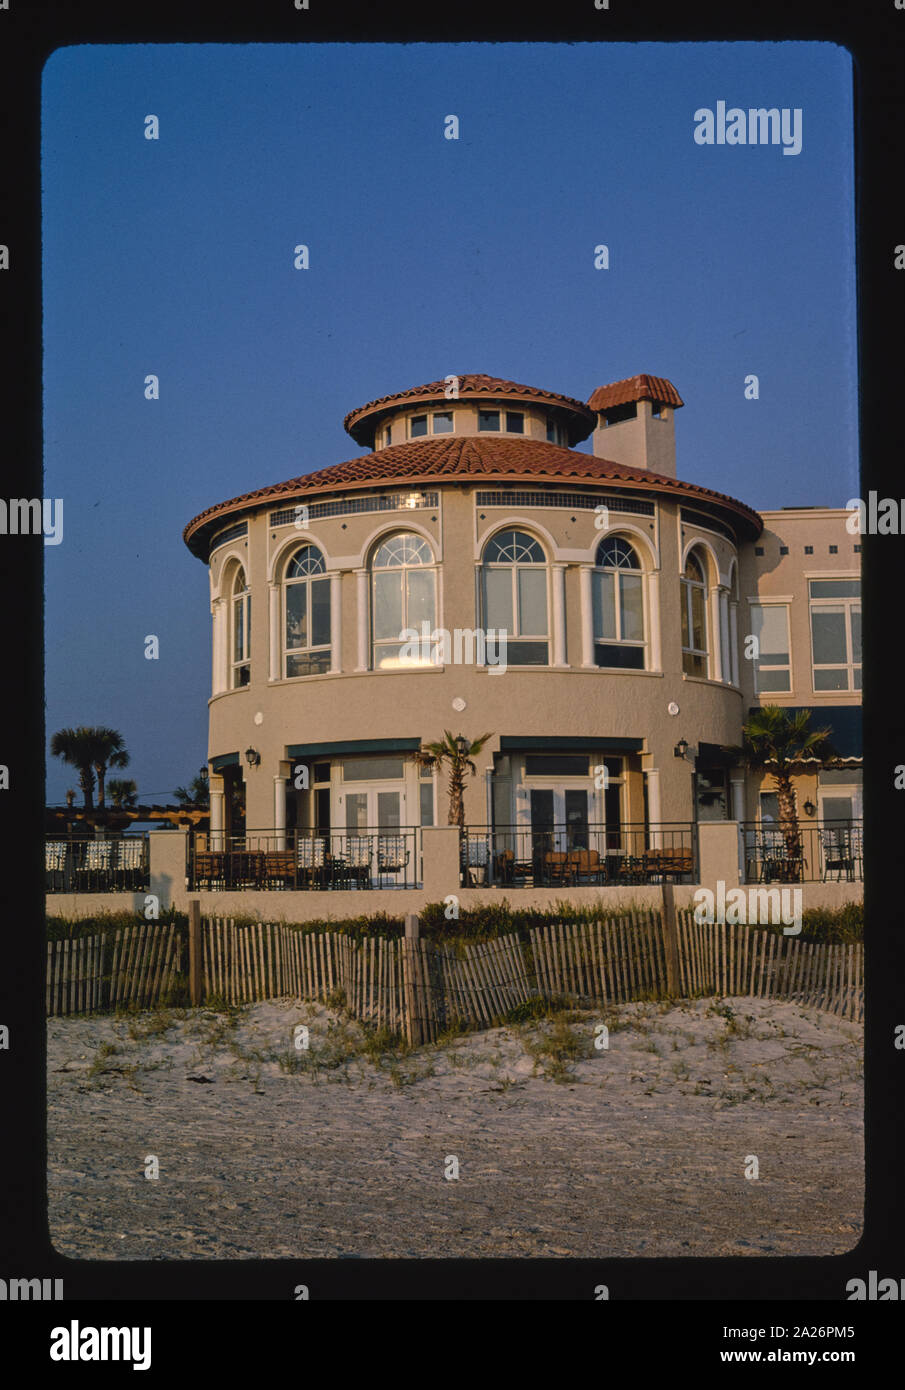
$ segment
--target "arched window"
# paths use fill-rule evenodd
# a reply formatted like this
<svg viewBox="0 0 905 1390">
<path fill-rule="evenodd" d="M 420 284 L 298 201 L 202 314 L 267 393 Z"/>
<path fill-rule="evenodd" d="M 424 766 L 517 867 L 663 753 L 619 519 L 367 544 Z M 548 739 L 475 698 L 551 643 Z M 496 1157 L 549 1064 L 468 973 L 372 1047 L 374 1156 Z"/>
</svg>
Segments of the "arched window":
<svg viewBox="0 0 905 1390">
<path fill-rule="evenodd" d="M 320 549 L 310 544 L 304 544 L 292 554 L 285 571 L 283 628 L 284 634 L 284 676 L 290 678 L 324 673 L 329 669 L 331 657 L 331 630 L 330 579 L 325 576 L 326 565 Z"/>
<path fill-rule="evenodd" d="M 436 625 L 436 576 L 433 553 L 429 544 L 416 534 L 401 532 L 387 537 L 377 546 L 371 562 L 372 578 L 371 626 L 372 630 L 372 664 L 374 669 L 395 669 L 436 664 L 430 642 L 421 640 L 426 630 L 428 640 Z M 419 640 L 417 647 L 405 630 L 413 630 Z"/>
<path fill-rule="evenodd" d="M 540 543 L 526 533 L 518 530 L 506 530 L 498 533 L 488 541 L 483 553 L 483 628 L 506 633 L 506 660 L 508 665 L 549 665 L 549 635 L 546 556 Z"/>
<path fill-rule="evenodd" d="M 232 610 L 231 637 L 231 688 L 237 688 L 250 684 L 250 652 L 251 596 L 247 584 L 244 568 L 239 566 L 233 579 L 231 604 Z"/>
<path fill-rule="evenodd" d="M 707 647 L 706 590 L 704 564 L 696 552 L 692 550 L 688 555 L 681 583 L 681 608 L 683 671 L 689 675 L 707 677 Z"/>
<path fill-rule="evenodd" d="M 636 551 L 629 542 L 618 536 L 608 536 L 599 544 L 592 579 L 593 619 L 596 664 L 601 667 L 643 669 L 645 665 L 645 650 L 642 579 L 640 562 Z"/>
</svg>

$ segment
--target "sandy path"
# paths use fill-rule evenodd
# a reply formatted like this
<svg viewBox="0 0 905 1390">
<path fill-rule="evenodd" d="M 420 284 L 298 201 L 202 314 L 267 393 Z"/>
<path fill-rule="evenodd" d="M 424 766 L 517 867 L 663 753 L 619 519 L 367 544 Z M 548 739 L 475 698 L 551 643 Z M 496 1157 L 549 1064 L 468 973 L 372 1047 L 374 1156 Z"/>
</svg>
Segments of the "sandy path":
<svg viewBox="0 0 905 1390">
<path fill-rule="evenodd" d="M 593 1049 L 595 1015 L 586 1015 L 570 1029 L 583 1053 L 554 1081 L 531 1055 L 551 1029 L 549 1023 L 474 1034 L 397 1059 L 394 1073 L 353 1052 L 362 1031 L 317 1005 L 273 1003 L 252 1006 L 231 1025 L 224 1017 L 193 1010 L 157 1035 L 129 1037 L 155 1027 L 154 1017 L 48 1020 L 50 1228 L 56 1249 L 83 1258 L 379 1257 L 829 1254 L 851 1250 L 860 1234 L 863 1196 L 861 1028 L 793 1004 L 738 998 L 727 1004 L 705 1001 L 664 1010 L 658 1005 L 628 1005 L 611 1012 L 608 1050 Z M 293 1026 L 304 1021 L 311 1030 L 309 1053 L 293 1053 Z M 282 1052 L 311 1070 L 288 1074 L 274 1058 Z M 150 1153 L 159 1160 L 160 1178 L 147 1180 L 143 1164 Z M 443 1167 L 451 1154 L 459 1160 L 459 1179 L 447 1181 Z M 758 1180 L 743 1175 L 747 1155 L 758 1156 Z"/>
</svg>

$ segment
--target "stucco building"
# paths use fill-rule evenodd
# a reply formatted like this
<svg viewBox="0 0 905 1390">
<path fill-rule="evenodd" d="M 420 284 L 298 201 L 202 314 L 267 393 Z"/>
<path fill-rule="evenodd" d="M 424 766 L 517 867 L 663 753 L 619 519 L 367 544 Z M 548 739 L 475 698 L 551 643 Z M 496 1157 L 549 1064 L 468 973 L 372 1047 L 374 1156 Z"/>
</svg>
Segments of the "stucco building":
<svg viewBox="0 0 905 1390">
<path fill-rule="evenodd" d="M 446 822 L 445 779 L 419 765 L 413 754 L 447 730 L 470 739 L 491 733 L 464 792 L 469 838 L 489 844 L 489 873 L 506 845 L 525 863 L 533 840 L 559 852 L 594 846 L 601 856 L 687 842 L 686 829 L 703 820 L 767 821 L 776 814 L 763 778 L 746 774 L 733 756 L 747 711 L 761 702 L 807 707 L 834 730 L 840 765 L 800 777 L 800 800 L 828 819 L 860 817 L 860 619 L 858 538 L 845 529 L 845 513 L 814 507 L 759 514 L 742 501 L 677 477 L 674 420 L 683 402 L 672 382 L 646 374 L 599 387 L 586 401 L 488 376 L 465 374 L 379 398 L 351 411 L 344 423 L 359 456 L 212 506 L 188 523 L 185 543 L 208 568 L 213 629 L 209 748 L 212 850 L 235 838 L 279 852 L 319 838 L 330 856 L 350 862 L 349 837 L 399 834 Z M 244 824 L 236 819 L 233 780 L 244 783 Z M 403 880 L 385 855 L 386 886 Z M 414 835 L 405 856 L 413 867 Z"/>
</svg>

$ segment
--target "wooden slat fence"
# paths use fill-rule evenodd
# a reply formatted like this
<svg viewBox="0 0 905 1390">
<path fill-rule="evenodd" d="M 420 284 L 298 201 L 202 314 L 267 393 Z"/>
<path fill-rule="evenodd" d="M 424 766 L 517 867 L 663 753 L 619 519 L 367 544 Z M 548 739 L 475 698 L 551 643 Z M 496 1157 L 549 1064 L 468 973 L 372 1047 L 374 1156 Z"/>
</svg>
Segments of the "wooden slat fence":
<svg viewBox="0 0 905 1390">
<path fill-rule="evenodd" d="M 49 1016 L 102 1012 L 121 1006 L 151 1007 L 159 1003 L 173 986 L 182 956 L 184 937 L 170 924 L 147 923 L 117 930 L 114 936 L 100 934 L 47 942 L 45 1013 Z"/>
<path fill-rule="evenodd" d="M 663 915 L 655 910 L 594 923 L 562 923 L 531 929 L 527 951 L 516 933 L 485 942 L 457 946 L 420 939 L 372 937 L 358 939 L 337 931 L 298 932 L 280 923 L 239 926 L 229 919 L 202 921 L 202 975 L 204 998 L 235 1005 L 279 997 L 342 1003 L 355 1018 L 419 1042 L 432 1040 L 449 1027 L 490 1027 L 533 998 L 581 1000 L 603 1005 L 667 997 L 667 954 Z M 798 1001 L 855 1021 L 863 1020 L 863 945 L 813 944 L 747 926 L 696 922 L 690 908 L 676 912 L 679 996 L 740 995 Z M 99 1012 L 130 1004 L 149 1008 L 167 996 L 184 959 L 185 938 L 173 926 L 150 923 L 118 930 L 113 937 L 91 936 L 48 943 L 46 1003 L 47 1015 Z"/>
<path fill-rule="evenodd" d="M 739 924 L 696 922 L 691 908 L 677 911 L 679 997 L 744 995 L 805 1003 L 854 1021 L 863 1021 L 863 944 L 817 944 Z M 605 1004 L 666 996 L 666 946 L 662 915 L 656 911 L 594 924 L 560 924 L 533 929 L 530 934 L 539 992 L 549 999 L 562 998 L 584 999 Z"/>
</svg>

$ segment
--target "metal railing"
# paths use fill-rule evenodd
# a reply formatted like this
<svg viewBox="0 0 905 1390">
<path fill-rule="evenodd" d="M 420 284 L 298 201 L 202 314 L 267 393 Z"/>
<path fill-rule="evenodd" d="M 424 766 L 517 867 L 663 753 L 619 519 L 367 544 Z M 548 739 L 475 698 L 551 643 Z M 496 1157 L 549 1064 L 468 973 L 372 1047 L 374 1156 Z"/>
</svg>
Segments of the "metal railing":
<svg viewBox="0 0 905 1390">
<path fill-rule="evenodd" d="M 739 822 L 740 864 L 746 883 L 783 883 L 829 881 L 863 881 L 863 840 L 861 819 L 793 822 Z"/>
<path fill-rule="evenodd" d="M 622 824 L 618 826 L 554 824 L 539 830 L 524 825 L 470 826 L 460 833 L 460 877 L 462 886 L 494 885 L 520 887 L 647 884 L 668 881 L 689 883 L 696 881 L 697 857 L 696 826 L 691 821 L 653 824 Z"/>
<path fill-rule="evenodd" d="M 107 833 L 104 837 L 45 837 L 45 889 L 46 893 L 69 892 L 140 891 L 149 887 L 149 856 L 147 834 L 127 836 Z"/>
<path fill-rule="evenodd" d="M 242 836 L 230 836 L 223 833 L 194 834 L 189 847 L 189 888 L 196 890 L 216 890 L 337 891 L 379 889 L 409 889 L 421 887 L 421 836 L 419 827 L 380 827 L 341 831 L 318 830 L 246 830 Z"/>
</svg>

